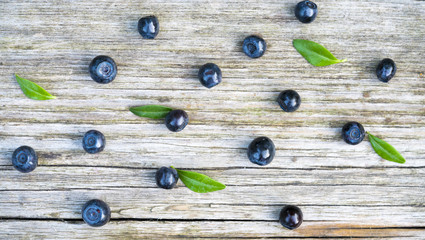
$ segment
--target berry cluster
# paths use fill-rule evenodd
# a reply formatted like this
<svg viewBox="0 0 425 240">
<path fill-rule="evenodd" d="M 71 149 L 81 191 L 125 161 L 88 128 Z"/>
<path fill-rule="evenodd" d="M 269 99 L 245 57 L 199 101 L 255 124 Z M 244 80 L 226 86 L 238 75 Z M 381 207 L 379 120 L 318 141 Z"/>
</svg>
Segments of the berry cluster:
<svg viewBox="0 0 425 240">
<path fill-rule="evenodd" d="M 270 164 L 276 153 L 276 148 L 272 140 L 267 137 L 263 136 L 254 139 L 249 145 L 247 151 L 247 156 L 250 162 L 262 166 Z M 94 58 L 89 65 L 89 72 L 91 77 L 95 82 L 103 84 L 111 83 L 117 75 L 118 71 L 117 65 L 111 57 L 102 55 Z M 82 218 L 88 225 L 97 227 L 105 225 L 111 219 L 111 211 L 108 205 L 102 200 L 94 199 L 86 203 L 82 209 Z M 37 168 L 38 160 L 36 152 L 30 146 L 21 146 L 12 153 L 12 164 L 19 172 L 28 173 Z M 198 76 L 200 83 L 207 88 L 215 87 L 222 82 L 222 71 L 215 63 L 207 63 L 199 68 Z M 250 58 L 260 58 L 265 54 L 267 47 L 266 41 L 259 36 L 252 35 L 245 38 L 242 45 L 242 51 Z M 89 130 L 84 136 L 82 142 L 83 149 L 88 153 L 93 154 L 102 152 L 105 148 L 106 143 L 105 136 L 97 130 Z M 294 229 L 300 226 L 303 220 L 303 213 L 297 206 L 287 205 L 281 210 L 279 220 L 280 224 L 289 229 Z M 349 122 L 342 127 L 342 139 L 347 143 L 353 145 L 359 144 L 365 138 L 365 131 L 362 125 L 356 122 Z M 300 108 L 301 96 L 295 90 L 285 90 L 280 93 L 276 101 L 284 112 L 293 112 Z M 179 178 L 178 172 L 174 168 L 162 167 L 156 171 L 155 180 L 159 188 L 170 189 L 175 187 Z M 165 116 L 165 125 L 170 131 L 177 132 L 182 131 L 187 125 L 189 121 L 188 114 L 182 110 L 172 110 Z M 159 34 L 159 21 L 154 15 L 141 18 L 138 22 L 138 30 L 143 39 L 154 39 Z M 295 8 L 295 16 L 301 23 L 310 23 L 315 20 L 318 12 L 317 5 L 310 1 L 300 1 Z M 393 60 L 387 58 L 382 60 L 375 71 L 379 80 L 386 83 L 396 74 L 396 66 Z"/>
</svg>

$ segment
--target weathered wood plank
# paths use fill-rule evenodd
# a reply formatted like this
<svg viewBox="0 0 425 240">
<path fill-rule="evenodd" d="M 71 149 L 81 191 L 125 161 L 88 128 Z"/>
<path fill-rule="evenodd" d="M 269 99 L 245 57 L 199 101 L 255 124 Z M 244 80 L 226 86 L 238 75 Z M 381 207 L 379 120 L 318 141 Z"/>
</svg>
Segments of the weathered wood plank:
<svg viewBox="0 0 425 240">
<path fill-rule="evenodd" d="M 0 139 L 3 143 L 0 147 L 0 165 L 10 165 L 10 157 L 15 148 L 24 144 L 33 146 L 35 150 L 40 152 L 40 165 L 75 165 L 145 167 L 157 167 L 165 165 L 173 165 L 188 168 L 245 167 L 256 167 L 246 158 L 246 149 L 249 143 L 257 136 L 265 135 L 273 139 L 277 148 L 276 158 L 268 167 L 294 168 L 331 167 L 425 167 L 423 157 L 425 153 L 420 136 L 425 136 L 425 128 L 397 128 L 375 127 L 370 130 L 396 147 L 407 158 L 407 163 L 403 165 L 381 160 L 374 152 L 367 141 L 355 146 L 350 146 L 344 143 L 340 136 L 340 130 L 344 122 L 340 122 L 331 127 L 290 127 L 239 126 L 235 128 L 231 126 L 188 126 L 183 133 L 175 134 L 168 131 L 161 121 L 152 121 L 148 124 L 85 125 L 59 124 L 31 124 L 31 128 L 37 128 L 35 132 L 27 132 L 28 125 L 9 124 L 5 126 L 0 126 L 5 132 Z M 91 155 L 84 152 L 81 145 L 81 141 L 85 132 L 94 128 L 105 133 L 107 144 L 105 151 L 97 155 Z"/>
<path fill-rule="evenodd" d="M 216 239 L 316 238 L 425 239 L 424 177 L 425 111 L 425 29 L 425 2 L 409 0 L 369 1 L 317 0 L 319 15 L 313 24 L 301 24 L 294 18 L 292 10 L 297 1 L 220 0 L 216 1 L 144 0 L 55 1 L 1 0 L 0 5 L 0 213 L 0 239 L 130 239 L 135 238 L 158 239 L 185 238 Z M 227 184 L 227 190 L 203 195 L 192 193 L 180 184 L 172 191 L 158 190 L 153 180 L 155 169 L 164 165 L 198 170 Z M 394 145 L 408 159 L 404 165 L 384 161 L 374 154 L 367 140 L 356 146 L 349 146 L 340 139 L 340 127 L 349 120 L 359 121 L 370 131 Z M 126 110 L 132 105 L 161 104 L 184 109 L 190 114 L 190 125 L 178 134 L 171 133 L 158 121 L 138 118 Z M 348 58 L 347 63 L 321 68 L 311 67 L 293 48 L 291 42 L 295 37 L 319 41 L 339 58 Z M 92 198 L 102 198 L 111 204 L 113 221 L 100 229 L 89 228 L 79 219 L 81 204 Z M 264 134 L 274 140 L 277 150 L 276 159 L 266 167 L 256 167 L 247 160 L 246 147 L 253 138 Z M 94 84 L 86 71 L 92 57 L 100 54 L 110 55 L 118 64 L 119 74 L 112 84 L 104 85 Z M 40 155 L 40 165 L 32 174 L 24 175 L 13 170 L 10 160 L 13 150 L 20 145 L 31 145 Z M 14 72 L 35 81 L 59 98 L 53 101 L 31 101 L 24 97 L 13 77 Z M 285 204 L 300 205 L 305 215 L 306 222 L 296 231 L 286 231 L 276 221 L 280 208 Z M 207 90 L 195 79 L 198 67 L 207 62 L 215 62 L 221 67 L 224 78 L 219 86 Z M 248 34 L 261 34 L 268 42 L 268 50 L 261 59 L 247 59 L 241 51 L 241 42 Z M 101 154 L 91 155 L 82 152 L 81 141 L 84 132 L 91 129 L 101 130 L 107 138 L 107 147 Z M 153 42 L 141 39 L 136 29 L 138 17 L 156 14 L 160 18 L 161 32 Z M 303 101 L 299 111 L 289 114 L 282 112 L 275 101 L 280 91 L 290 88 L 299 91 Z M 381 58 L 394 58 L 398 67 L 397 76 L 388 84 L 379 83 L 373 70 Z"/>
<path fill-rule="evenodd" d="M 241 187 L 270 186 L 280 187 L 293 186 L 308 186 L 312 187 L 341 186 L 349 185 L 354 186 L 371 186 L 407 188 L 407 193 L 414 189 L 423 190 L 424 180 L 417 177 L 425 175 L 425 169 L 405 168 L 359 169 L 355 168 L 313 169 L 278 169 L 238 168 L 236 169 L 208 170 L 197 170 L 233 188 Z M 87 187 L 87 180 L 90 179 L 90 189 L 102 189 L 126 187 L 137 188 L 156 188 L 155 175 L 156 169 L 146 169 L 114 167 L 98 167 L 82 166 L 78 167 L 62 166 L 51 166 L 47 167 L 41 166 L 30 174 L 23 174 L 18 172 L 11 167 L 1 167 L 0 184 L 0 189 L 4 191 L 21 190 L 27 190 L 82 189 Z M 11 178 L 16 180 L 14 184 L 10 184 Z M 180 181 L 178 186 L 184 186 Z"/>
<path fill-rule="evenodd" d="M 203 219 L 260 220 L 276 220 L 282 207 L 287 204 L 296 204 L 303 208 L 306 220 L 329 221 L 337 221 L 351 223 L 358 221 L 381 226 L 412 226 L 419 227 L 424 225 L 425 213 L 423 204 L 424 200 L 423 190 L 417 188 L 401 187 L 357 186 L 245 186 L 229 187 L 223 191 L 201 195 L 190 192 L 187 188 L 181 187 L 168 191 L 156 188 L 132 188 L 128 187 L 112 188 L 105 190 L 89 189 L 47 190 L 43 191 L 19 190 L 4 192 L 0 195 L 0 202 L 3 207 L 0 217 L 39 218 L 62 218 L 79 219 L 81 208 L 86 201 L 95 198 L 103 199 L 109 204 L 113 213 L 113 218 Z"/>
<path fill-rule="evenodd" d="M 362 226 L 361 224 L 351 225 L 338 224 L 334 222 L 324 223 L 312 223 L 306 222 L 302 228 L 293 231 L 285 230 L 276 222 L 244 222 L 236 221 L 212 222 L 208 221 L 192 222 L 148 221 L 124 221 L 112 222 L 100 229 L 94 229 L 80 222 L 42 221 L 19 221 L 14 220 L 0 222 L 3 227 L 10 235 L 6 235 L 1 231 L 0 237 L 56 239 L 65 235 L 71 239 L 85 239 L 89 236 L 94 239 L 129 239 L 142 238 L 153 239 L 176 238 L 209 238 L 213 239 L 222 238 L 262 239 L 273 238 L 310 238 L 320 236 L 327 236 L 335 238 L 361 238 L 378 237 L 381 239 L 420 239 L 423 235 L 423 229 L 407 228 L 374 228 L 370 226 Z M 21 229 L 29 224 L 38 231 L 29 233 L 28 235 L 23 235 Z"/>
</svg>

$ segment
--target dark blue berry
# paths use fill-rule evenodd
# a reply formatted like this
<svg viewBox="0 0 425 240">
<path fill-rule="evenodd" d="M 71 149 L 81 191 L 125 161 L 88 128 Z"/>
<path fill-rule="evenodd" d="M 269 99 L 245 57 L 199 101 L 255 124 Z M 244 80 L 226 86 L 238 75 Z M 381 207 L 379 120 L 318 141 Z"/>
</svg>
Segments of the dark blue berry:
<svg viewBox="0 0 425 240">
<path fill-rule="evenodd" d="M 171 110 L 167 115 L 165 119 L 165 123 L 167 128 L 171 131 L 176 132 L 178 132 L 184 129 L 188 123 L 190 121 L 186 112 L 182 110 Z"/>
<path fill-rule="evenodd" d="M 303 214 L 300 208 L 297 207 L 292 205 L 288 205 L 283 208 L 280 213 L 279 221 L 281 225 L 291 230 L 298 228 L 302 223 L 303 221 Z"/>
<path fill-rule="evenodd" d="M 388 58 L 384 59 L 379 63 L 379 64 L 376 70 L 376 73 L 379 80 L 383 82 L 387 82 L 393 78 L 397 70 L 395 62 L 391 59 Z"/>
<path fill-rule="evenodd" d="M 317 14 L 318 11 L 317 6 L 314 2 L 310 1 L 300 1 L 296 6 L 295 11 L 295 15 L 299 21 L 300 21 L 303 23 L 311 23 L 316 18 Z"/>
<path fill-rule="evenodd" d="M 292 112 L 296 111 L 299 107 L 301 103 L 301 99 L 299 94 L 296 91 L 292 90 L 284 90 L 286 91 L 282 91 L 279 95 L 277 101 L 281 108 L 286 112 Z"/>
<path fill-rule="evenodd" d="M 248 148 L 248 157 L 251 162 L 262 166 L 269 164 L 273 159 L 275 155 L 275 148 L 274 144 L 271 139 L 270 139 L 266 137 L 258 137 L 251 142 Z"/>
<path fill-rule="evenodd" d="M 266 42 L 261 38 L 257 36 L 248 36 L 250 37 L 246 37 L 243 42 L 243 50 L 246 55 L 252 58 L 258 58 L 262 56 L 265 53 L 266 49 Z"/>
<path fill-rule="evenodd" d="M 222 74 L 220 69 L 216 64 L 212 63 L 207 63 L 200 68 L 198 73 L 198 77 L 202 85 L 208 88 L 211 88 L 217 85 L 221 82 L 222 78 Z"/>
<path fill-rule="evenodd" d="M 106 141 L 104 135 L 100 132 L 96 130 L 91 130 L 87 132 L 86 133 L 83 138 L 83 147 L 85 151 L 91 154 L 94 154 L 102 151 L 105 147 Z"/>
<path fill-rule="evenodd" d="M 157 186 L 166 189 L 170 189 L 174 188 L 177 183 L 178 179 L 179 179 L 177 171 L 174 169 L 173 168 L 161 167 L 161 168 L 157 170 L 155 177 Z"/>
<path fill-rule="evenodd" d="M 99 83 L 106 84 L 112 82 L 115 78 L 117 74 L 117 67 L 115 61 L 111 58 L 110 57 L 101 55 L 102 56 L 98 56 L 93 59 L 89 66 L 89 71 L 92 79 L 97 82 Z"/>
<path fill-rule="evenodd" d="M 356 122 L 347 122 L 342 128 L 342 137 L 345 142 L 349 144 L 354 145 L 358 144 L 364 139 L 365 135 L 365 131 L 363 127 L 360 123 Z"/>
<path fill-rule="evenodd" d="M 38 157 L 36 153 L 31 147 L 27 146 L 21 146 L 14 151 L 12 155 L 12 163 L 15 169 L 23 173 L 28 173 L 32 171 L 37 167 L 38 163 Z"/>
<path fill-rule="evenodd" d="M 85 222 L 89 225 L 95 227 L 99 227 L 104 225 L 109 222 L 109 221 L 111 217 L 111 211 L 109 207 L 104 201 L 96 199 L 94 199 L 89 201 L 83 206 L 82 213 L 82 217 Z"/>
<path fill-rule="evenodd" d="M 159 31 L 159 23 L 158 19 L 154 16 L 149 16 L 139 19 L 138 24 L 138 30 L 141 36 L 145 39 L 154 39 L 157 35 Z"/>
</svg>

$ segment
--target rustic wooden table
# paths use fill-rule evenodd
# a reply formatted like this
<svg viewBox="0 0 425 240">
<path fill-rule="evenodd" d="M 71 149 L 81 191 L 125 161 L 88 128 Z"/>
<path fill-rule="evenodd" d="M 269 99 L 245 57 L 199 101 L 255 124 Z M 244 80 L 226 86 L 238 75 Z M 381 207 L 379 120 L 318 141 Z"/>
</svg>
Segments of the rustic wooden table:
<svg viewBox="0 0 425 240">
<path fill-rule="evenodd" d="M 293 9 L 297 1 L 217 0 L 108 0 L 88 1 L 66 0 L 0 0 L 0 151 L 0 239 L 129 239 L 134 238 L 163 239 L 180 238 L 225 239 L 288 238 L 364 238 L 425 239 L 425 126 L 425 2 L 410 0 L 369 1 L 351 0 L 316 0 L 320 13 L 312 24 L 302 24 L 294 18 Z M 157 168 L 170 165 L 203 173 L 227 185 L 226 190 L 205 194 L 195 194 L 179 183 L 177 188 L 169 191 L 157 188 L 153 177 Z M 356 146 L 345 145 L 340 136 L 341 125 L 351 120 L 360 121 L 367 130 L 388 141 L 402 153 L 408 162 L 403 165 L 382 160 L 374 153 L 367 140 Z M 190 125 L 181 133 L 171 133 L 160 121 L 139 118 L 128 111 L 129 106 L 160 104 L 184 109 L 190 114 Z M 339 58 L 347 58 L 348 62 L 327 67 L 312 67 L 296 52 L 291 43 L 296 37 L 320 42 Z M 103 228 L 91 228 L 81 220 L 81 206 L 92 197 L 105 200 L 112 208 L 112 221 Z M 263 135 L 270 137 L 277 147 L 276 157 L 270 165 L 262 167 L 249 163 L 245 150 L 252 139 Z M 87 72 L 92 58 L 100 54 L 112 56 L 118 64 L 118 76 L 112 83 L 105 85 L 94 83 Z M 40 165 L 33 173 L 22 174 L 12 168 L 11 153 L 21 145 L 30 145 L 38 152 Z M 38 83 L 58 98 L 50 101 L 34 101 L 25 97 L 14 79 L 14 72 Z M 305 220 L 300 228 L 292 231 L 284 229 L 277 221 L 280 209 L 287 204 L 295 204 L 303 210 Z M 207 62 L 217 63 L 223 71 L 223 82 L 210 90 L 201 86 L 196 76 L 199 67 Z M 262 58 L 250 59 L 241 52 L 241 43 L 244 37 L 251 34 L 261 34 L 268 43 L 268 50 Z M 91 155 L 84 152 L 81 145 L 82 135 L 92 128 L 105 133 L 107 145 L 103 153 Z M 159 19 L 161 30 L 156 40 L 143 40 L 136 29 L 139 17 L 155 14 Z M 284 113 L 275 101 L 279 92 L 286 89 L 299 91 L 303 101 L 299 110 L 293 113 Z M 387 84 L 378 81 L 374 73 L 376 65 L 385 56 L 394 59 L 398 67 L 396 77 Z"/>
</svg>

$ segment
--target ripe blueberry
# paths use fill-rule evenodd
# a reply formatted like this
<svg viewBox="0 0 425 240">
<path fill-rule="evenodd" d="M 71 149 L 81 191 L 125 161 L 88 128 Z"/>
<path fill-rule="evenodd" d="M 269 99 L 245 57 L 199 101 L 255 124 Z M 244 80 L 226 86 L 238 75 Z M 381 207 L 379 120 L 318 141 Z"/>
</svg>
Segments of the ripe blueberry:
<svg viewBox="0 0 425 240">
<path fill-rule="evenodd" d="M 93 227 L 99 227 L 105 225 L 110 220 L 111 216 L 111 211 L 109 207 L 104 201 L 96 199 L 94 199 L 89 201 L 83 206 L 82 211 L 82 217 L 85 222 L 89 225 Z"/>
<path fill-rule="evenodd" d="M 94 154 L 102 151 L 105 147 L 106 141 L 104 135 L 100 132 L 96 130 L 91 130 L 87 132 L 86 133 L 83 138 L 83 147 L 85 151 L 91 154 Z"/>
<path fill-rule="evenodd" d="M 387 58 L 385 59 L 383 59 L 379 64 L 376 70 L 376 73 L 379 80 L 383 82 L 388 82 L 395 74 L 397 69 L 396 66 L 395 62 L 391 59 Z"/>
<path fill-rule="evenodd" d="M 138 30 L 141 36 L 145 39 L 154 39 L 157 35 L 159 31 L 159 23 L 158 19 L 154 16 L 149 16 L 139 19 L 138 24 Z"/>
<path fill-rule="evenodd" d="M 208 88 L 211 88 L 217 85 L 221 82 L 222 78 L 222 74 L 220 69 L 216 64 L 212 63 L 207 63 L 200 68 L 198 73 L 198 77 L 202 85 Z"/>
<path fill-rule="evenodd" d="M 100 56 L 95 57 L 92 61 L 89 66 L 89 71 L 92 79 L 97 82 L 99 83 L 106 84 L 112 82 L 115 78 L 117 74 L 117 66 L 114 60 L 111 58 L 107 56 L 100 55 Z"/>
<path fill-rule="evenodd" d="M 257 36 L 249 36 L 245 38 L 243 42 L 243 50 L 245 54 L 249 57 L 254 58 L 258 58 L 262 56 L 265 53 L 266 49 L 266 42 L 261 38 Z"/>
<path fill-rule="evenodd" d="M 296 91 L 292 90 L 284 90 L 286 91 L 282 91 L 279 95 L 277 101 L 281 108 L 286 112 L 292 112 L 296 111 L 299 107 L 301 103 L 301 99 L 299 94 Z"/>
<path fill-rule="evenodd" d="M 296 6 L 295 11 L 295 15 L 299 21 L 300 21 L 303 23 L 311 23 L 316 18 L 317 14 L 318 11 L 317 6 L 314 2 L 310 1 L 300 1 Z"/>
<path fill-rule="evenodd" d="M 270 139 L 266 137 L 258 137 L 251 142 L 248 148 L 248 157 L 251 162 L 262 166 L 269 164 L 273 159 L 275 155 L 275 148 L 274 144 L 271 139 Z"/>
<path fill-rule="evenodd" d="M 165 123 L 167 128 L 171 131 L 176 132 L 178 132 L 184 129 L 188 123 L 190 121 L 186 112 L 182 110 L 171 110 L 167 115 L 165 119 Z"/>
<path fill-rule="evenodd" d="M 38 157 L 35 151 L 31 147 L 27 146 L 21 146 L 14 151 L 12 155 L 12 163 L 15 169 L 23 173 L 28 173 L 32 171 L 37 167 L 38 163 Z"/>
<path fill-rule="evenodd" d="M 177 183 L 178 179 L 179 179 L 177 171 L 174 169 L 173 168 L 161 167 L 161 168 L 157 170 L 155 177 L 157 186 L 166 189 L 170 189 L 174 188 Z"/>
<path fill-rule="evenodd" d="M 347 122 L 342 128 L 342 137 L 345 142 L 349 144 L 354 145 L 358 144 L 364 139 L 365 135 L 365 131 L 363 127 L 360 123 L 356 122 Z"/>
<path fill-rule="evenodd" d="M 302 223 L 303 221 L 303 215 L 301 210 L 297 207 L 292 205 L 288 205 L 283 208 L 280 213 L 279 221 L 281 225 L 291 230 L 298 228 Z"/>
</svg>

